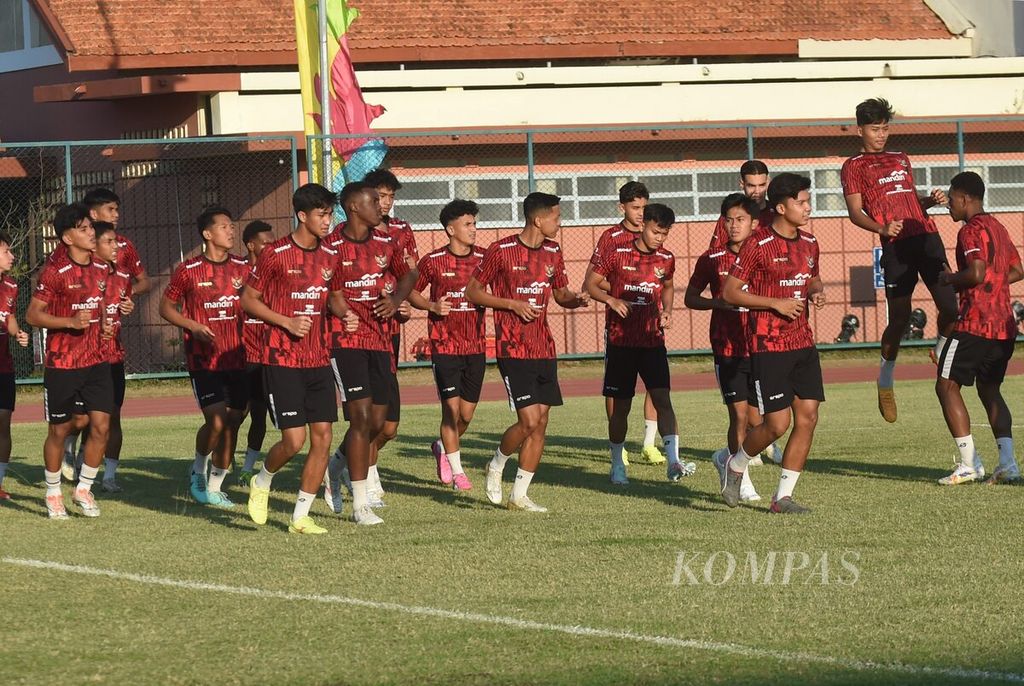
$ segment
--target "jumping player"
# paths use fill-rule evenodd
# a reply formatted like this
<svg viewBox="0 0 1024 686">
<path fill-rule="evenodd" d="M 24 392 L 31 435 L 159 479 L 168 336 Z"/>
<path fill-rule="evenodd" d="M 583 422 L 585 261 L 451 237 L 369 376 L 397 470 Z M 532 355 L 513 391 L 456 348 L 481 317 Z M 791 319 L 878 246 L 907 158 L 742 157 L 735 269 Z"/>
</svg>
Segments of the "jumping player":
<svg viewBox="0 0 1024 686">
<path fill-rule="evenodd" d="M 456 199 L 447 204 L 440 213 L 440 222 L 449 238 L 448 246 L 424 256 L 418 264 L 418 279 L 408 298 L 412 306 L 428 312 L 431 361 L 441 409 L 440 437 L 430 445 L 436 461 L 438 479 L 444 484 L 452 484 L 455 490 L 468 491 L 472 485 L 462 466 L 460 439 L 472 420 L 481 392 L 485 370 L 485 321 L 483 308 L 472 304 L 466 299 L 465 288 L 485 253 L 475 246 L 477 206 L 475 202 Z M 430 286 L 430 301 L 420 291 Z"/>
<path fill-rule="evenodd" d="M 678 427 L 670 396 L 670 376 L 663 329 L 670 328 L 674 295 L 675 257 L 663 246 L 675 221 L 674 211 L 662 204 L 651 204 L 644 208 L 642 229 L 632 242 L 606 253 L 586 278 L 585 288 L 593 300 L 606 304 L 606 349 L 603 393 L 613 402 L 608 428 L 611 458 L 611 483 L 619 485 L 628 485 L 623 453 L 629 413 L 638 374 L 654 404 L 659 428 L 668 457 L 667 478 L 673 482 L 694 472 L 697 465 L 679 461 Z"/>
<path fill-rule="evenodd" d="M 8 500 L 12 497 L 2 488 L 11 454 L 12 445 L 10 428 L 12 415 L 15 407 L 16 389 L 14 364 L 9 347 L 9 338 L 13 338 L 22 348 L 27 347 L 29 340 L 28 334 L 19 328 L 15 311 L 17 296 L 17 283 L 8 275 L 15 262 L 15 256 L 11 250 L 11 238 L 6 232 L 0 231 L 0 501 Z"/>
<path fill-rule="evenodd" d="M 810 178 L 783 172 L 771 181 L 767 195 L 775 216 L 771 225 L 757 229 L 746 241 L 730 271 L 721 295 L 727 304 L 750 309 L 747 328 L 755 395 L 763 422 L 748 431 L 737 452 L 727 460 L 722 494 L 727 506 L 734 507 L 739 503 L 742 478 L 751 458 L 785 433 L 792 419 L 793 429 L 785 447 L 779 485 L 768 511 L 775 513 L 798 514 L 810 511 L 792 500 L 794 488 L 807 460 L 817 420 L 818 406 L 824 399 L 820 364 L 806 309 L 807 300 L 820 308 L 826 303 L 819 271 L 819 247 L 814 236 L 798 228 L 807 224 L 810 216 Z"/>
<path fill-rule="evenodd" d="M 956 249 L 957 273 L 940 272 L 939 282 L 953 287 L 959 292 L 959 312 L 953 333 L 948 338 L 939 356 L 936 390 L 947 425 L 956 443 L 960 459 L 953 472 L 938 481 L 944 485 L 957 485 L 982 479 L 986 473 L 974 445 L 969 414 L 961 394 L 961 386 L 977 384 L 977 392 L 996 440 L 999 462 L 988 483 L 995 484 L 1018 483 L 1022 477 L 1014 454 L 1011 413 L 1001 393 L 1001 384 L 1014 349 L 1017 327 L 1010 301 L 1009 286 L 1024 277 L 1020 257 L 1005 227 L 982 207 L 986 187 L 980 176 L 973 172 L 962 172 L 952 179 L 948 196 L 950 214 L 954 221 L 965 222 L 958 233 Z"/>
<path fill-rule="evenodd" d="M 507 429 L 486 468 L 486 495 L 492 504 L 499 505 L 503 498 L 501 480 L 505 464 L 512 454 L 519 451 L 519 467 L 507 507 L 511 510 L 542 512 L 548 511 L 530 499 L 526 493 L 542 457 L 550 407 L 563 404 L 558 381 L 554 341 L 546 320 L 546 311 L 550 298 L 564 308 L 572 309 L 589 305 L 589 295 L 575 293 L 567 288 L 568 282 L 560 246 L 554 240 L 560 229 L 560 199 L 555 195 L 533 192 L 524 199 L 525 227 L 520 233 L 491 243 L 466 289 L 466 297 L 471 303 L 494 310 L 498 365 L 509 396 L 510 405 L 517 412 L 517 422 Z"/>
<path fill-rule="evenodd" d="M 939 283 L 939 274 L 947 268 L 946 253 L 934 222 L 925 213 L 931 206 L 947 204 L 945 193 L 937 188 L 928 197 L 918 197 L 909 159 L 905 153 L 886 150 L 893 110 L 887 101 L 879 98 L 862 101 L 856 108 L 857 130 L 862 142 L 862 152 L 846 161 L 842 167 L 841 178 L 850 221 L 858 227 L 879 235 L 882 247 L 881 265 L 883 269 L 888 310 L 888 323 L 881 337 L 881 360 L 877 388 L 879 410 L 886 422 L 896 422 L 897 408 L 894 392 L 894 369 L 902 338 L 910 319 L 913 293 L 919 277 L 930 291 L 938 311 L 938 340 L 931 354 L 936 360 L 955 324 L 957 308 L 955 293 L 949 285 Z"/>
<path fill-rule="evenodd" d="M 183 331 L 186 361 L 195 397 L 205 421 L 196 433 L 194 461 L 190 471 L 190 493 L 197 503 L 230 510 L 234 505 L 221 490 L 225 477 L 230 471 L 239 428 L 248 400 L 242 330 L 240 296 L 248 269 L 246 261 L 230 253 L 235 244 L 236 227 L 229 211 L 221 207 L 210 207 L 197 217 L 197 227 L 204 244 L 202 254 L 178 264 L 160 302 L 160 316 Z"/>
</svg>

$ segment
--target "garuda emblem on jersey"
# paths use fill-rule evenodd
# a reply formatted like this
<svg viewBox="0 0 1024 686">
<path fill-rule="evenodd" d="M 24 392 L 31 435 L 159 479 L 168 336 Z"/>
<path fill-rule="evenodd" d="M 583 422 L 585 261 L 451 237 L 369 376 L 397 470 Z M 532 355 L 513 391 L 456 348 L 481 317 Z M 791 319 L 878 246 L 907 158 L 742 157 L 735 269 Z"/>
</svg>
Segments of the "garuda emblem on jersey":
<svg viewBox="0 0 1024 686">
<path fill-rule="evenodd" d="M 232 285 L 234 289 L 239 290 L 243 287 L 243 279 L 239 277 L 232 277 L 231 282 L 232 280 Z"/>
<path fill-rule="evenodd" d="M 807 259 L 807 263 L 809 268 L 813 268 L 815 263 L 815 261 L 813 257 L 808 257 Z"/>
<path fill-rule="evenodd" d="M 386 256 L 381 254 L 377 254 L 374 258 L 378 267 L 384 269 L 387 265 L 388 261 Z"/>
<path fill-rule="evenodd" d="M 394 283 L 389 282 L 382 288 L 382 293 L 386 295 L 390 295 L 394 290 Z"/>
<path fill-rule="evenodd" d="M 549 279 L 553 277 L 555 273 L 555 267 L 552 265 L 546 265 L 545 269 L 546 273 L 546 274 Z"/>
<path fill-rule="evenodd" d="M 101 292 L 105 292 L 106 281 L 104 280 L 100 280 L 97 285 L 98 285 L 98 290 Z"/>
<path fill-rule="evenodd" d="M 333 270 L 329 268 L 321 268 L 321 275 L 324 281 L 327 282 L 330 280 L 333 274 Z"/>
<path fill-rule="evenodd" d="M 665 270 L 660 267 L 654 267 L 654 273 L 655 277 L 660 280 L 664 279 L 665 275 Z"/>
</svg>

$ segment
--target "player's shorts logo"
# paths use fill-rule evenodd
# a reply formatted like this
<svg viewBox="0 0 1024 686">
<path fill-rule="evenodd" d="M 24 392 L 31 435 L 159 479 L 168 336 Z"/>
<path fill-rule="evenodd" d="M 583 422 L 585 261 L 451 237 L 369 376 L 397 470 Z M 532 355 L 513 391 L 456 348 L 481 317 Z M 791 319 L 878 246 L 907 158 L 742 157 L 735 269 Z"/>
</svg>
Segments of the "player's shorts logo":
<svg viewBox="0 0 1024 686">
<path fill-rule="evenodd" d="M 387 266 L 388 261 L 386 256 L 382 254 L 379 254 L 374 256 L 377 266 L 383 269 Z"/>
<path fill-rule="evenodd" d="M 321 275 L 324 281 L 326 282 L 330 280 L 333 274 L 333 270 L 329 268 L 321 268 Z"/>
</svg>

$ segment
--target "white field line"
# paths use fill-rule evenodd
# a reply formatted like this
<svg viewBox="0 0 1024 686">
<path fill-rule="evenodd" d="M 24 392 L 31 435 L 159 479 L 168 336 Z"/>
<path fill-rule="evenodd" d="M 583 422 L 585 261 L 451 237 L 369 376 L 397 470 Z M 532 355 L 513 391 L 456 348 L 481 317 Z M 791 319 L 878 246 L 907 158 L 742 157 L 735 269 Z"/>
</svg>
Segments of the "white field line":
<svg viewBox="0 0 1024 686">
<path fill-rule="evenodd" d="M 11 565 L 108 578 L 123 581 L 195 591 L 208 591 L 233 594 L 272 600 L 296 601 L 349 606 L 464 622 L 502 626 L 518 630 L 557 633 L 578 637 L 618 640 L 657 646 L 730 654 L 746 658 L 769 659 L 781 662 L 802 662 L 861 672 L 889 672 L 918 676 L 929 676 L 968 680 L 985 680 L 1024 683 L 1024 674 L 953 667 L 936 667 L 855 660 L 805 653 L 770 650 L 737 644 L 641 634 L 629 631 L 531 621 L 510 617 L 366 600 L 334 595 L 296 593 L 167 578 L 49 561 L 4 557 L 0 561 Z"/>
</svg>

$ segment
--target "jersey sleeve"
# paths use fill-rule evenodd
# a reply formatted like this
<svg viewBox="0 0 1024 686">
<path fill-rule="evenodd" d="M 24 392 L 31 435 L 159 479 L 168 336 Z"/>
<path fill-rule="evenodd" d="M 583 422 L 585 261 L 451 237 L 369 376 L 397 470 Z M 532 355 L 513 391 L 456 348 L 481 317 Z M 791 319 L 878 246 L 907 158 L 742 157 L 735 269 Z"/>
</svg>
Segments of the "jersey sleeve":
<svg viewBox="0 0 1024 686">
<path fill-rule="evenodd" d="M 418 276 L 414 287 L 414 291 L 421 292 L 430 284 L 432 278 L 431 271 L 431 261 L 428 255 L 419 260 L 417 267 L 418 271 Z"/>
<path fill-rule="evenodd" d="M 134 278 L 144 271 L 138 252 L 133 242 L 124 237 L 125 246 L 121 248 L 123 256 L 119 256 L 118 261 L 122 264 L 129 275 Z"/>
<path fill-rule="evenodd" d="M 175 270 L 167 287 L 164 292 L 164 297 L 174 303 L 180 303 L 189 289 L 189 286 L 186 275 L 186 271 L 183 264 L 180 264 Z"/>
<path fill-rule="evenodd" d="M 271 250 L 264 250 L 260 255 L 250 271 L 248 275 L 246 283 L 255 290 L 262 293 L 265 289 L 267 284 L 273 277 L 277 269 L 277 263 L 276 254 Z M 332 290 L 338 290 L 333 288 L 333 278 L 332 281 Z M 334 273 L 337 274 L 337 268 Z"/>
<path fill-rule="evenodd" d="M 853 159 L 848 159 L 843 165 L 841 172 L 841 181 L 844 196 L 863 193 L 864 190 L 861 176 L 859 172 L 859 167 Z"/>
<path fill-rule="evenodd" d="M 551 282 L 552 288 L 557 289 L 566 288 L 568 285 L 568 278 L 562 253 L 560 249 L 556 254 L 555 272 Z"/>
<path fill-rule="evenodd" d="M 989 247 L 987 243 L 985 232 L 978 229 L 978 227 L 968 224 L 958 233 L 958 246 L 960 253 L 963 257 L 965 266 L 976 260 L 982 260 L 987 266 L 990 262 Z"/>
<path fill-rule="evenodd" d="M 484 286 L 490 285 L 496 278 L 502 267 L 501 253 L 498 247 L 498 241 L 489 246 L 481 262 L 474 271 L 473 277 Z"/>
<path fill-rule="evenodd" d="M 673 280 L 674 276 L 676 260 L 674 255 L 670 255 L 665 273 L 665 274 L 661 280 L 664 282 L 668 282 Z"/>
<path fill-rule="evenodd" d="M 402 233 L 403 244 L 402 246 L 406 254 L 412 257 L 415 262 L 419 262 L 420 258 L 414 232 L 407 224 Z"/>
<path fill-rule="evenodd" d="M 390 259 L 388 270 L 396 279 L 401 279 L 411 271 L 409 265 L 404 258 L 405 252 L 396 241 Z"/>
<path fill-rule="evenodd" d="M 590 259 L 590 266 L 595 269 L 603 262 L 605 257 L 604 252 L 609 241 L 607 231 L 600 236 Z"/>
<path fill-rule="evenodd" d="M 688 289 L 696 291 L 698 294 L 703 292 L 711 282 L 711 275 L 714 267 L 708 253 L 706 252 L 698 258 L 688 284 Z"/>
<path fill-rule="evenodd" d="M 752 272 L 762 267 L 762 263 L 763 259 L 761 247 L 755 242 L 748 239 L 743 246 L 736 260 L 730 270 L 730 275 L 737 278 L 745 283 L 749 282 Z"/>
<path fill-rule="evenodd" d="M 33 297 L 45 303 L 50 304 L 55 300 L 61 287 L 60 279 L 57 270 L 48 265 L 42 272 L 39 277 Z"/>
</svg>

